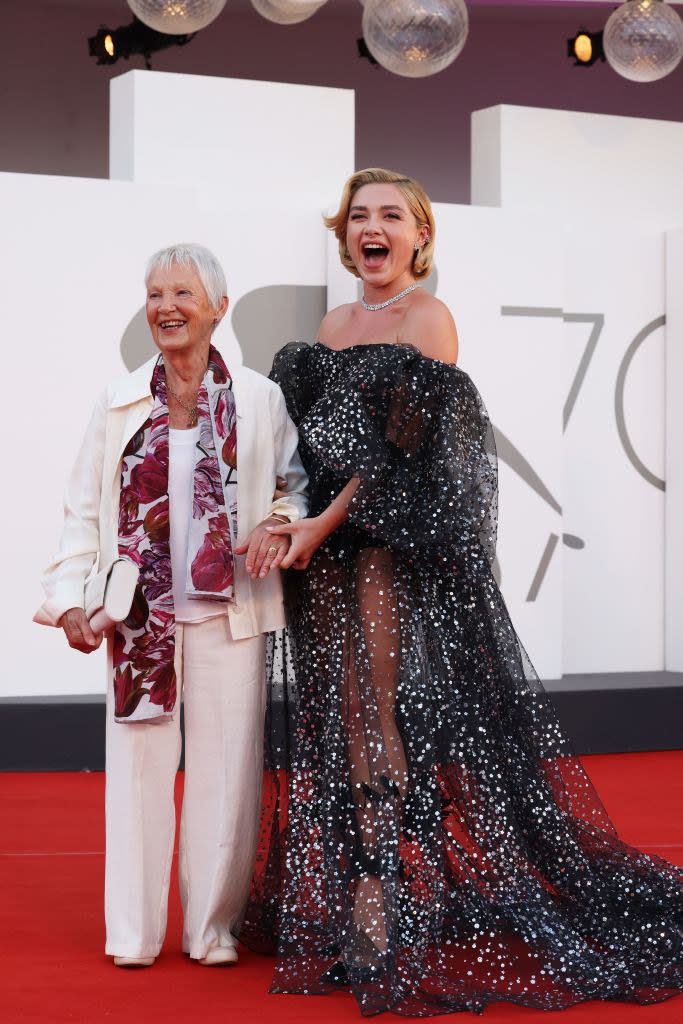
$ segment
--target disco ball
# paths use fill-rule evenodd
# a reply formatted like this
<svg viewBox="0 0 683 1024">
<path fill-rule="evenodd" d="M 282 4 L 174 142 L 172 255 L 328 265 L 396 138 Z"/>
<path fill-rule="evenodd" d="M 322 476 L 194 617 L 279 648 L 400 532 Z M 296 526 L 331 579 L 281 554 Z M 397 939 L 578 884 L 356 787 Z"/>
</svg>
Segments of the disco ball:
<svg viewBox="0 0 683 1024">
<path fill-rule="evenodd" d="M 607 60 L 614 70 L 627 79 L 639 82 L 652 82 L 664 77 L 676 68 L 683 56 L 683 23 L 677 13 L 661 0 L 627 0 L 610 15 L 604 30 L 603 47 Z"/>
<path fill-rule="evenodd" d="M 251 0 L 253 6 L 257 12 L 270 21 L 280 24 L 293 24 L 301 22 L 312 16 L 327 0 Z"/>
<path fill-rule="evenodd" d="M 463 49 L 468 34 L 468 13 L 465 0 L 404 0 L 365 0 L 362 23 L 364 39 L 373 57 L 386 69 L 396 74 L 408 77 L 422 77 L 437 73 L 452 63 Z"/>
<path fill-rule="evenodd" d="M 188 34 L 202 29 L 212 22 L 220 13 L 225 5 L 226 0 L 127 0 L 129 6 L 138 19 L 154 30 L 167 34 Z"/>
</svg>

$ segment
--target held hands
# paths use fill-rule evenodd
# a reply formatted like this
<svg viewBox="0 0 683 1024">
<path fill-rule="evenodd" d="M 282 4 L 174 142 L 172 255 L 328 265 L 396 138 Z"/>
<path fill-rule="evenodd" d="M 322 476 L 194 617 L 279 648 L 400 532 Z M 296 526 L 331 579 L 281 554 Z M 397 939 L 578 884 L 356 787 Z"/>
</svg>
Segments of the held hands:
<svg viewBox="0 0 683 1024">
<path fill-rule="evenodd" d="M 266 529 L 273 543 L 282 536 L 289 535 L 289 549 L 280 560 L 279 565 L 284 569 L 292 567 L 302 570 L 307 568 L 314 553 L 330 532 L 321 516 L 317 516 L 296 521 L 292 523 L 284 523 L 273 526 L 267 526 Z"/>
<path fill-rule="evenodd" d="M 64 631 L 70 647 L 87 654 L 91 653 L 99 648 L 104 633 L 94 634 L 83 609 L 79 607 L 75 607 L 66 611 L 61 617 L 58 624 Z"/>
<path fill-rule="evenodd" d="M 265 531 L 266 525 L 281 524 L 282 518 L 270 516 L 253 530 L 242 545 L 235 548 L 235 554 L 242 554 L 247 553 L 246 564 L 246 569 L 253 579 L 265 578 L 271 568 L 277 568 L 280 564 L 289 547 L 289 542 L 286 537 L 281 541 L 271 539 Z M 277 475 L 273 501 L 287 496 L 287 480 Z"/>
<path fill-rule="evenodd" d="M 270 569 L 280 567 L 289 547 L 289 540 L 286 536 L 282 537 L 274 537 L 268 532 L 271 527 L 280 525 L 282 521 L 278 518 L 269 517 L 253 529 L 242 544 L 234 549 L 236 555 L 246 554 L 246 570 L 253 579 L 266 578 Z"/>
</svg>

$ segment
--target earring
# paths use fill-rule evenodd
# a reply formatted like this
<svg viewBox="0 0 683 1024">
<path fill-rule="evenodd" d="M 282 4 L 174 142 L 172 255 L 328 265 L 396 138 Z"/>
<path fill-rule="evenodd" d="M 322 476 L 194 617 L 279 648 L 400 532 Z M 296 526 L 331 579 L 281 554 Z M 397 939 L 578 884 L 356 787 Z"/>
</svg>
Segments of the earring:
<svg viewBox="0 0 683 1024">
<path fill-rule="evenodd" d="M 416 243 L 414 246 L 414 249 L 416 252 L 419 251 L 420 247 L 420 245 Z"/>
</svg>

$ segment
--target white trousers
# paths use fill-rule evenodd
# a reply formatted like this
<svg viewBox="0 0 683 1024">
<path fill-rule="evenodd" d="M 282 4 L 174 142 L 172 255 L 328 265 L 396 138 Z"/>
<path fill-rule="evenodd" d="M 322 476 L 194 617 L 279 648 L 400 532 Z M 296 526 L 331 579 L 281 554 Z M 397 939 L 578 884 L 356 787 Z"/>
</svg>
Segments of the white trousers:
<svg viewBox="0 0 683 1024">
<path fill-rule="evenodd" d="M 265 688 L 265 636 L 233 641 L 227 616 L 193 624 L 177 624 L 175 662 L 179 692 L 183 694 L 185 722 L 185 779 L 179 843 L 179 878 L 184 921 L 182 950 L 201 960 L 213 946 L 234 946 L 231 928 L 239 920 L 248 892 L 256 845 L 261 790 Z M 174 782 L 181 751 L 179 715 L 152 723 L 115 723 L 113 717 L 113 687 L 108 681 L 106 739 L 106 851 L 105 886 L 106 954 L 121 956 L 158 956 L 166 932 L 168 895 L 175 834 Z"/>
</svg>

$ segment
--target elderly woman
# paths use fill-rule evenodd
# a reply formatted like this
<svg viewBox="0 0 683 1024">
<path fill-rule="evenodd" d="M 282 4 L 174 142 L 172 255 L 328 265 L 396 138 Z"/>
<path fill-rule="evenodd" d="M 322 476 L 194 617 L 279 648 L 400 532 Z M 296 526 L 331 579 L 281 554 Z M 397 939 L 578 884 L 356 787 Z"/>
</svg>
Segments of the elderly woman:
<svg viewBox="0 0 683 1024">
<path fill-rule="evenodd" d="M 180 885 L 184 919 L 183 950 L 205 966 L 237 962 L 233 930 L 242 912 L 251 873 L 258 822 L 265 697 L 265 633 L 283 626 L 282 590 L 277 567 L 289 546 L 288 538 L 270 538 L 266 526 L 295 520 L 306 514 L 306 476 L 297 453 L 297 434 L 278 386 L 242 365 L 229 370 L 210 341 L 228 306 L 224 273 L 213 254 L 199 245 L 176 245 L 154 254 L 146 271 L 148 324 L 161 354 L 105 389 L 99 399 L 67 488 L 65 523 L 59 549 L 43 578 L 47 598 L 36 618 L 62 628 L 71 647 L 88 654 L 99 646 L 102 636 L 93 633 L 84 610 L 84 585 L 97 559 L 101 568 L 120 555 L 139 566 L 139 579 L 130 613 L 108 636 L 106 752 L 106 864 L 105 881 L 106 951 L 118 966 L 147 966 L 154 962 L 164 939 L 175 826 L 173 785 L 182 749 L 178 709 L 182 690 L 185 710 L 186 768 L 180 835 Z M 274 489 L 283 477 L 285 494 Z"/>
</svg>

